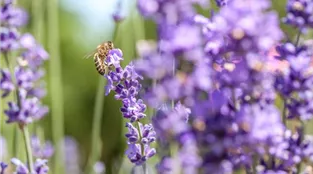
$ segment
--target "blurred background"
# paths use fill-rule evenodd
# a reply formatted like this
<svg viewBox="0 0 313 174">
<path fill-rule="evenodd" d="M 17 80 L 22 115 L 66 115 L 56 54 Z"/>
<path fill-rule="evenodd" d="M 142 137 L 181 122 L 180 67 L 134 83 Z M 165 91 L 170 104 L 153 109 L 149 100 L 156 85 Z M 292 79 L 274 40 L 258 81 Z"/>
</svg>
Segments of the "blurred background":
<svg viewBox="0 0 313 174">
<path fill-rule="evenodd" d="M 58 108 L 64 111 L 64 134 L 70 137 L 77 142 L 78 153 L 80 166 L 82 168 L 87 165 L 88 157 L 91 147 L 93 120 L 95 109 L 96 98 L 99 93 L 97 89 L 106 82 L 101 82 L 102 77 L 95 71 L 94 63 L 92 58 L 84 59 L 84 56 L 90 53 L 102 42 L 110 40 L 114 41 L 115 47 L 120 48 L 124 54 L 124 65 L 130 61 L 137 58 L 136 51 L 136 42 L 143 39 L 156 39 L 155 25 L 150 21 L 144 21 L 136 9 L 136 0 L 60 0 L 57 4 L 57 9 L 53 13 L 59 17 L 56 26 L 49 25 L 48 14 L 51 7 L 50 0 L 43 0 L 23 1 L 19 0 L 18 5 L 26 9 L 30 15 L 28 24 L 24 31 L 32 33 L 36 38 L 48 51 L 52 55 L 49 59 L 54 59 L 53 55 L 48 48 L 48 37 L 59 37 L 61 81 L 60 89 L 64 91 L 61 93 L 63 108 Z M 103 110 L 101 114 L 101 154 L 99 158 L 106 166 L 107 173 L 115 173 L 120 169 L 120 165 L 129 165 L 129 168 L 123 167 L 126 171 L 131 167 L 128 161 L 124 159 L 125 142 L 124 133 L 124 122 L 119 110 L 120 102 L 114 100 L 113 95 L 106 96 L 100 105 Z M 51 105 L 51 78 L 53 75 L 53 66 L 49 66 L 50 60 L 45 64 L 47 73 L 45 77 L 48 92 L 43 102 L 50 107 Z M 46 140 L 52 140 L 51 114 L 49 114 L 43 120 L 36 124 L 45 131 L 39 131 L 39 135 L 43 132 Z M 273 1 L 274 7 L 279 13 L 281 18 L 284 14 L 285 4 L 285 0 Z M 12 130 L 12 125 L 4 125 L 3 133 L 6 138 Z M 208 9 L 199 9 L 200 13 L 209 16 L 210 12 Z M 294 31 L 290 28 L 283 27 L 286 33 L 293 35 Z M 121 19 L 119 22 L 114 21 L 112 14 L 114 14 Z M 53 36 L 58 32 L 53 32 L 53 27 L 59 31 L 59 35 Z M 8 147 L 10 147 L 12 141 L 8 141 Z"/>
</svg>

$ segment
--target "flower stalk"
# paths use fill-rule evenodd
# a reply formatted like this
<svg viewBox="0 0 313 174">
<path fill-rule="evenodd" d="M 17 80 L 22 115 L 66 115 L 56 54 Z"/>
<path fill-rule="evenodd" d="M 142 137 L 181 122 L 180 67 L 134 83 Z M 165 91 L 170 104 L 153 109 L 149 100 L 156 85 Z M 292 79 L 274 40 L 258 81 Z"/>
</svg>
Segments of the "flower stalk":
<svg viewBox="0 0 313 174">
<path fill-rule="evenodd" d="M 20 128 L 23 134 L 24 141 L 26 153 L 28 169 L 30 170 L 30 173 L 34 173 L 34 167 L 32 151 L 30 139 L 29 133 L 28 129 L 26 125 L 20 125 Z"/>
<path fill-rule="evenodd" d="M 94 173 L 93 167 L 96 162 L 99 158 L 101 153 L 101 151 L 98 151 L 102 148 L 99 145 L 101 141 L 101 125 L 103 113 L 103 105 L 105 100 L 103 86 L 105 86 L 105 80 L 101 77 L 100 79 L 99 77 L 99 82 L 97 90 L 95 104 L 93 117 L 92 128 L 92 133 L 91 146 L 90 155 L 89 155 L 86 169 L 86 173 L 90 173 L 90 174 Z"/>
<path fill-rule="evenodd" d="M 51 0 L 47 1 L 48 17 L 48 27 L 49 31 L 48 38 L 48 49 L 50 52 L 52 58 L 49 65 L 50 69 L 49 76 L 50 74 L 50 81 L 51 101 L 51 105 L 52 133 L 53 141 L 56 147 L 56 150 L 54 160 L 53 173 L 64 174 L 64 158 L 62 150 L 64 146 L 63 140 L 64 134 L 64 107 L 63 96 L 61 64 L 59 42 L 59 20 L 58 13 L 59 15 L 58 4 L 58 0 Z"/>
</svg>

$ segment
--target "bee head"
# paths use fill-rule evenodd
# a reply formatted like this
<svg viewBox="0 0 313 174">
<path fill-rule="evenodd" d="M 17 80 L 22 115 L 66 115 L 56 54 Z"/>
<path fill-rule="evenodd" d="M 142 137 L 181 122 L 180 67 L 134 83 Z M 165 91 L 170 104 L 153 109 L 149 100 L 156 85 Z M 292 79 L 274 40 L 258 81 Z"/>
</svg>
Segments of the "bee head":
<svg viewBox="0 0 313 174">
<path fill-rule="evenodd" d="M 112 41 L 108 41 L 107 43 L 111 50 L 112 49 L 114 48 L 114 45 Z"/>
</svg>

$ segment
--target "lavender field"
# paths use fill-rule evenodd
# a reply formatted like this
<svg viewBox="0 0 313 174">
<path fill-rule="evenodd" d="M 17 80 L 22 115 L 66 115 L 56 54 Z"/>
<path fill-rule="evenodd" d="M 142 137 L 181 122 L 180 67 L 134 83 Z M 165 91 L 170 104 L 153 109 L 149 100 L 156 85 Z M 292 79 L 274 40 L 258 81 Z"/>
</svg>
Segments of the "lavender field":
<svg viewBox="0 0 313 174">
<path fill-rule="evenodd" d="M 0 56 L 0 174 L 189 174 L 313 174 L 313 76 L 313 0 L 139 0 L 92 0 L 88 1 L 66 0 L 0 0 L 1 7 Z"/>
</svg>

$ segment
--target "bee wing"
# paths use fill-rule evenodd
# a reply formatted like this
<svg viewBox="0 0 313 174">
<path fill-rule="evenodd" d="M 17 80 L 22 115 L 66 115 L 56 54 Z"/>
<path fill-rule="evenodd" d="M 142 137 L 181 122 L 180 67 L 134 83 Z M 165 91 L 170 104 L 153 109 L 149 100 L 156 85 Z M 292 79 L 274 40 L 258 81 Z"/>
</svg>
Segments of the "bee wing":
<svg viewBox="0 0 313 174">
<path fill-rule="evenodd" d="M 95 50 L 88 52 L 90 53 L 85 54 L 83 58 L 86 59 L 93 57 L 94 57 L 94 55 L 97 51 L 97 49 L 93 49 Z"/>
</svg>

